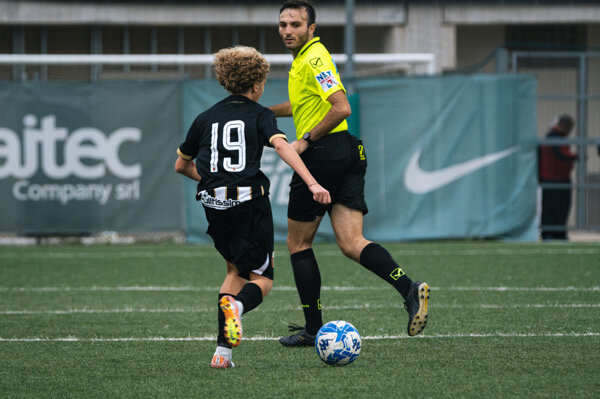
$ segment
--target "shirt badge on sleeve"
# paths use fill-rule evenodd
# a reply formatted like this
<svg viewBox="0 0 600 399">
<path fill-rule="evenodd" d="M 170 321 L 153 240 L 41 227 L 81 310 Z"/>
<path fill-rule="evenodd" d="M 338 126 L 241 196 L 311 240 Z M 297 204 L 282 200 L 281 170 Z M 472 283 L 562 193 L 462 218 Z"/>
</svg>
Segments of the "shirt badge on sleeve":
<svg viewBox="0 0 600 399">
<path fill-rule="evenodd" d="M 310 60 L 309 61 L 310 65 L 314 68 L 322 67 L 323 65 L 323 63 L 320 57 L 317 57 Z"/>
<path fill-rule="evenodd" d="M 323 90 L 323 91 L 327 91 L 338 84 L 332 71 L 325 71 L 315 75 L 316 79 L 321 86 Z"/>
</svg>

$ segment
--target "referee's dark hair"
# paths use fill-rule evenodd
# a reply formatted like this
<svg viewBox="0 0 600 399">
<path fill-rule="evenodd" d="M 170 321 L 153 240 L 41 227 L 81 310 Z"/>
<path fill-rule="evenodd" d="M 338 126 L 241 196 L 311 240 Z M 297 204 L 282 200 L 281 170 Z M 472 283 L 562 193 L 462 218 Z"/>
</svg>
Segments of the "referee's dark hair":
<svg viewBox="0 0 600 399">
<path fill-rule="evenodd" d="M 286 0 L 282 6 L 279 13 L 283 12 L 284 10 L 289 8 L 294 9 L 300 9 L 304 8 L 308 14 L 308 18 L 307 25 L 309 26 L 315 23 L 316 19 L 316 13 L 314 8 L 308 1 L 304 0 Z"/>
</svg>

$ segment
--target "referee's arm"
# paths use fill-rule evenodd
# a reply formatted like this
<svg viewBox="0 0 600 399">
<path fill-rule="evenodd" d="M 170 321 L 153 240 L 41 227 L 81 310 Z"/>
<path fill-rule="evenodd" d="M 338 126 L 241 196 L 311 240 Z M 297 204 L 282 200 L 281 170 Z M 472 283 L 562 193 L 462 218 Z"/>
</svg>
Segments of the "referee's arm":
<svg viewBox="0 0 600 399">
<path fill-rule="evenodd" d="M 289 100 L 285 102 L 280 104 L 274 105 L 269 107 L 270 110 L 274 112 L 276 117 L 291 117 L 292 115 L 292 110 L 290 101 Z"/>
<path fill-rule="evenodd" d="M 309 132 L 311 136 L 311 140 L 314 141 L 318 140 L 327 134 L 340 124 L 345 119 L 351 115 L 351 108 L 347 98 L 343 90 L 338 90 L 330 95 L 327 100 L 331 105 L 331 107 L 327 113 L 319 123 Z"/>
</svg>

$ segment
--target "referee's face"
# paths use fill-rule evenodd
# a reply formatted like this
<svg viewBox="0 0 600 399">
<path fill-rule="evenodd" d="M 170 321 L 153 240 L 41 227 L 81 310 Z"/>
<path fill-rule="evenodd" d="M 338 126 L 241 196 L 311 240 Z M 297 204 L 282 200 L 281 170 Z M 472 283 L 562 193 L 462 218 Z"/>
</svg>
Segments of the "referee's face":
<svg viewBox="0 0 600 399">
<path fill-rule="evenodd" d="M 283 41 L 284 45 L 294 53 L 297 53 L 307 42 L 313 38 L 315 28 L 315 24 L 308 26 L 308 12 L 303 8 L 298 9 L 288 8 L 281 12 L 279 19 L 279 33 Z"/>
</svg>

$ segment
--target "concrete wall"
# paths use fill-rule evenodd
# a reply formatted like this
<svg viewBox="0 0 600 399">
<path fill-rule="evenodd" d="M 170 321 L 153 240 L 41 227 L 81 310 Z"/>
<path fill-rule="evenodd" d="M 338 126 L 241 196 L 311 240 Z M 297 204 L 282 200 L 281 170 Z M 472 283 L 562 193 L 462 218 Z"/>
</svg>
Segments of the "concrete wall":
<svg viewBox="0 0 600 399">
<path fill-rule="evenodd" d="M 461 25 L 472 25 L 537 24 L 570 23 L 597 23 L 600 19 L 600 5 L 596 4 L 578 5 L 550 5 L 488 4 L 479 5 L 475 4 L 461 5 L 444 5 L 444 22 L 448 24 Z"/>
<path fill-rule="evenodd" d="M 456 40 L 457 54 L 457 69 L 466 68 L 475 65 L 480 62 L 496 48 L 501 47 L 505 41 L 505 33 L 504 26 L 483 25 L 469 26 L 461 26 L 457 27 L 457 36 Z M 494 62 L 487 64 L 483 70 L 486 73 L 494 73 Z"/>
<path fill-rule="evenodd" d="M 454 69 L 456 66 L 456 25 L 443 24 L 443 10 L 440 6 L 436 7 L 415 4 L 410 6 L 407 24 L 405 29 L 404 38 L 404 52 L 417 53 L 426 52 L 436 54 L 438 69 Z"/>
<path fill-rule="evenodd" d="M 116 2 L 107 4 L 51 1 L 22 1 L 0 0 L 0 24 L 36 25 L 40 24 L 53 25 L 95 24 L 100 25 L 131 25 L 228 26 L 235 25 L 268 26 L 277 24 L 279 5 L 218 5 L 192 4 L 172 4 L 146 3 L 120 4 Z M 356 24 L 363 25 L 386 26 L 405 23 L 405 11 L 403 3 L 399 2 L 395 4 L 356 5 Z M 328 5 L 318 7 L 317 12 L 319 24 L 340 26 L 345 24 L 345 14 L 343 5 L 335 6 Z"/>
</svg>

